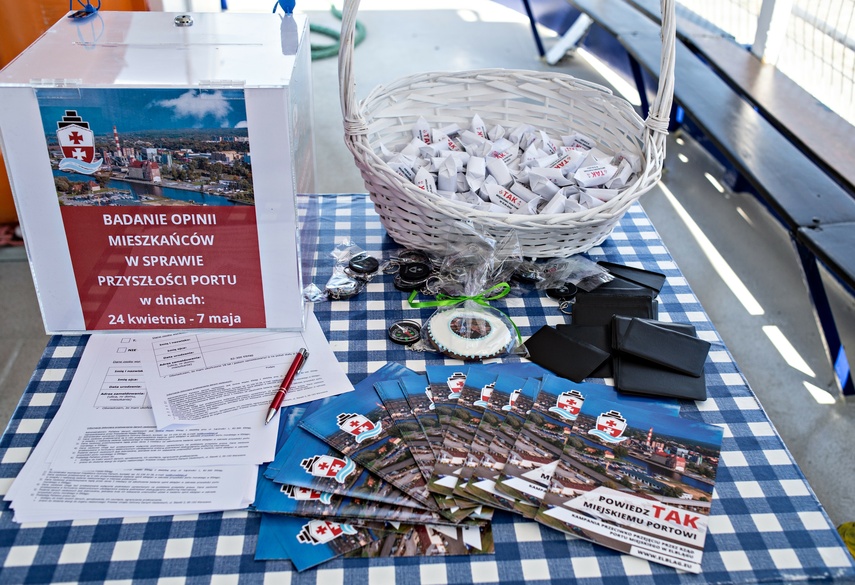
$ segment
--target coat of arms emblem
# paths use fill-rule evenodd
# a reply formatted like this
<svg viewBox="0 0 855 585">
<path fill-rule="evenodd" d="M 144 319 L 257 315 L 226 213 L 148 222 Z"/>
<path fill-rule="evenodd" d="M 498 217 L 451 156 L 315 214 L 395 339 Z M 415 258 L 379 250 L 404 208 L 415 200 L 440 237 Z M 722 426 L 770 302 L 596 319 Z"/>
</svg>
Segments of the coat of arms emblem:
<svg viewBox="0 0 855 585">
<path fill-rule="evenodd" d="M 85 121 L 78 115 L 76 110 L 67 110 L 62 119 L 57 122 L 57 129 L 56 136 L 64 158 L 59 163 L 59 170 L 73 171 L 84 174 L 93 174 L 102 167 L 103 159 L 95 159 L 95 146 L 94 133 L 90 128 L 89 123 Z"/>
<path fill-rule="evenodd" d="M 300 487 L 292 485 L 284 484 L 280 489 L 281 492 L 289 497 L 289 498 L 300 501 L 318 501 L 324 504 L 329 505 L 331 501 L 332 494 L 318 490 L 304 487 Z"/>
<path fill-rule="evenodd" d="M 554 413 L 567 420 L 575 420 L 581 410 L 585 397 L 577 390 L 572 390 L 568 392 L 563 392 L 558 396 L 555 406 L 548 409 L 549 411 Z"/>
<path fill-rule="evenodd" d="M 479 400 L 474 401 L 473 405 L 486 408 L 488 404 L 494 390 L 495 386 L 495 382 L 487 384 L 481 388 Z"/>
<path fill-rule="evenodd" d="M 296 538 L 300 543 L 316 545 L 327 543 L 335 539 L 344 534 L 351 535 L 356 533 L 356 529 L 350 525 L 321 520 L 313 520 L 302 527 Z"/>
<path fill-rule="evenodd" d="M 466 374 L 461 372 L 456 372 L 446 379 L 450 392 L 448 398 L 449 401 L 458 399 L 466 380 Z"/>
<path fill-rule="evenodd" d="M 360 443 L 364 441 L 375 437 L 382 432 L 382 424 L 379 420 L 376 424 L 363 415 L 354 413 L 342 413 L 337 416 L 337 425 L 343 431 L 354 436 L 357 443 Z"/>
<path fill-rule="evenodd" d="M 344 483 L 347 477 L 355 471 L 356 467 L 352 460 L 346 456 L 342 458 L 336 457 L 329 455 L 316 455 L 310 458 L 303 459 L 300 464 L 307 472 L 316 477 L 327 478 L 333 478 L 339 483 Z"/>
<path fill-rule="evenodd" d="M 503 411 L 511 411 L 513 408 L 521 392 L 521 389 L 515 389 L 509 396 L 508 404 L 504 405 L 502 408 Z"/>
<path fill-rule="evenodd" d="M 610 410 L 609 412 L 600 414 L 597 419 L 596 428 L 588 431 L 588 434 L 594 435 L 607 442 L 612 443 L 619 443 L 627 438 L 622 436 L 627 426 L 627 422 L 618 411 Z"/>
</svg>

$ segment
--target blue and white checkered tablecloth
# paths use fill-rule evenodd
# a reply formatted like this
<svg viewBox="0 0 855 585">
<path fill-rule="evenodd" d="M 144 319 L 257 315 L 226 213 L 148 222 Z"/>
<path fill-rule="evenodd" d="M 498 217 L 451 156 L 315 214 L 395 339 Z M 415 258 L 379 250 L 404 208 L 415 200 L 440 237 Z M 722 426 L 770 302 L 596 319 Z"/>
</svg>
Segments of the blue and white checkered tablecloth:
<svg viewBox="0 0 855 585">
<path fill-rule="evenodd" d="M 660 297 L 660 320 L 692 322 L 702 337 L 714 343 L 705 369 L 710 398 L 706 402 L 684 404 L 682 414 L 724 427 L 724 440 L 701 575 L 692 575 L 616 553 L 508 514 L 497 514 L 494 521 L 495 555 L 366 560 L 362 559 L 335 560 L 300 574 L 286 561 L 254 561 L 260 519 L 255 513 L 234 512 L 186 516 L 16 524 L 6 502 L 0 509 L 0 583 L 198 583 L 355 584 L 369 582 L 390 584 L 500 583 L 507 585 L 545 581 L 591 583 L 732 583 L 821 580 L 855 581 L 855 566 L 833 526 L 687 284 L 641 207 L 635 204 L 606 243 L 588 253 L 592 259 L 606 259 L 664 272 L 669 277 Z M 432 354 L 414 353 L 388 341 L 385 330 L 397 318 L 426 319 L 432 310 L 408 309 L 404 294 L 393 288 L 390 276 L 375 278 L 360 295 L 350 300 L 318 303 L 314 310 L 338 357 L 354 382 L 391 360 L 417 370 L 442 361 Z M 60 406 L 86 343 L 86 336 L 53 336 L 0 443 L 0 491 L 4 494 Z M 315 281 L 322 288 L 331 272 L 333 243 L 347 236 L 365 250 L 387 257 L 399 247 L 387 237 L 366 196 L 360 195 L 320 196 Z M 526 337 L 543 325 L 566 322 L 556 303 L 541 294 L 500 300 Z"/>
</svg>

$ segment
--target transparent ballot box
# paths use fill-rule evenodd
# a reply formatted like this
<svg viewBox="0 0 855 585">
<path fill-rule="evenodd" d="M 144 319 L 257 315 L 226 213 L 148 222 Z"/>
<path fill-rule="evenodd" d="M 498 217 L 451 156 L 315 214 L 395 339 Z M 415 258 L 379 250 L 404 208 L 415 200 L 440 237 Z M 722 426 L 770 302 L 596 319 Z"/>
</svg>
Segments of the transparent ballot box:
<svg viewBox="0 0 855 585">
<path fill-rule="evenodd" d="M 63 18 L 0 72 L 0 139 L 46 330 L 50 333 L 159 329 L 260 328 L 301 330 L 305 320 L 296 194 L 314 192 L 314 152 L 308 23 L 303 15 L 224 13 L 100 12 L 84 19 Z"/>
</svg>

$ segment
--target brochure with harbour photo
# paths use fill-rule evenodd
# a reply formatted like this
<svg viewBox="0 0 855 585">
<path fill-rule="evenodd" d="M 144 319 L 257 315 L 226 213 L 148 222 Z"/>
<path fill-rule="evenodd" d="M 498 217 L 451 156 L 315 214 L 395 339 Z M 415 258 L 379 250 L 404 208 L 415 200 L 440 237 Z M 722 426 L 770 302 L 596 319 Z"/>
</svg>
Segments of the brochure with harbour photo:
<svg viewBox="0 0 855 585">
<path fill-rule="evenodd" d="M 535 519 L 549 526 L 634 556 L 694 573 L 699 573 L 712 500 L 723 432 L 721 428 L 698 421 L 656 412 L 589 394 L 572 426 L 557 467 L 551 479 Z"/>
</svg>

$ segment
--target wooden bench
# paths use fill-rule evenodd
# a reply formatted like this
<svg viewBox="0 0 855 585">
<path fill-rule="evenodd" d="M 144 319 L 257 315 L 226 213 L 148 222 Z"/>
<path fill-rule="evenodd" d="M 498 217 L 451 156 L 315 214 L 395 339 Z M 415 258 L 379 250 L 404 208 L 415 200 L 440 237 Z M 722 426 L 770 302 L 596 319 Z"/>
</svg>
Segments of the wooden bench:
<svg viewBox="0 0 855 585">
<path fill-rule="evenodd" d="M 855 158 L 852 153 L 853 135 L 855 128 L 771 64 L 763 62 L 747 49 L 723 33 L 704 28 L 678 14 L 676 34 L 678 38 L 707 64 L 735 91 L 757 108 L 763 117 L 852 195 L 855 195 Z M 626 0 L 655 23 L 660 23 L 659 3 L 655 0 Z"/>
<path fill-rule="evenodd" d="M 820 167 L 804 145 L 793 140 L 791 133 L 781 131 L 788 119 L 770 120 L 771 109 L 764 115 L 715 69 L 703 60 L 678 37 L 676 56 L 674 101 L 685 113 L 689 120 L 738 174 L 785 228 L 796 248 L 807 280 L 813 304 L 844 394 L 855 394 L 852 378 L 816 261 L 820 261 L 851 293 L 855 294 L 855 233 L 855 199 L 824 166 Z M 623 0 L 569 0 L 572 5 L 615 38 L 627 53 L 635 70 L 642 69 L 654 78 L 659 75 L 661 41 L 659 22 Z M 647 94 L 642 74 L 635 74 L 640 95 Z M 785 117 L 786 112 L 773 110 Z"/>
</svg>

